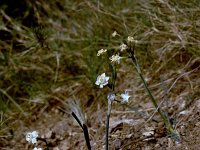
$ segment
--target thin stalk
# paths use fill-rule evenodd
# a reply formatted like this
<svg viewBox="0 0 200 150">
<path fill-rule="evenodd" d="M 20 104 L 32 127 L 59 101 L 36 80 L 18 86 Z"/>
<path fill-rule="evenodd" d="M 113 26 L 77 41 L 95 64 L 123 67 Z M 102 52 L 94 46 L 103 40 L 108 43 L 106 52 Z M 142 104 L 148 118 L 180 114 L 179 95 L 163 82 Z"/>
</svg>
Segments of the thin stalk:
<svg viewBox="0 0 200 150">
<path fill-rule="evenodd" d="M 178 137 L 179 140 L 179 135 L 177 131 L 173 128 L 169 120 L 169 119 L 162 111 L 158 106 L 158 105 L 154 97 L 149 89 L 146 81 L 143 76 L 138 62 L 137 61 L 136 57 L 133 54 L 131 57 L 134 65 L 136 69 L 136 70 L 140 77 L 144 85 L 145 89 L 147 92 L 149 96 L 152 103 L 161 117 L 167 129 L 173 136 Z"/>
<path fill-rule="evenodd" d="M 116 66 L 114 66 L 116 65 L 112 66 L 112 90 L 114 93 L 115 89 L 115 82 L 117 77 Z"/>
<path fill-rule="evenodd" d="M 138 72 L 139 75 L 144 85 L 145 89 L 147 92 L 150 98 L 152 103 L 157 110 L 159 114 L 163 120 L 166 125 L 168 126 L 169 125 L 168 118 L 166 118 L 166 117 L 158 106 L 158 105 L 152 94 L 149 89 L 145 80 L 141 73 Z"/>
<path fill-rule="evenodd" d="M 106 146 L 106 150 L 109 150 L 109 124 L 110 116 L 112 105 L 112 100 L 111 99 L 107 99 L 108 101 L 108 108 L 107 112 L 106 127 L 106 140 L 105 138 L 106 142 L 105 140 Z M 112 90 L 114 94 L 115 87 L 115 83 L 117 75 L 116 67 L 114 63 L 114 66 L 112 65 L 111 64 L 112 68 Z"/>
<path fill-rule="evenodd" d="M 109 150 L 109 141 L 108 143 L 109 139 L 109 122 L 111 110 L 112 104 L 112 102 L 111 102 L 109 103 L 108 104 L 108 110 L 107 114 L 106 127 L 106 142 L 105 140 L 106 144 L 106 150 Z"/>
</svg>

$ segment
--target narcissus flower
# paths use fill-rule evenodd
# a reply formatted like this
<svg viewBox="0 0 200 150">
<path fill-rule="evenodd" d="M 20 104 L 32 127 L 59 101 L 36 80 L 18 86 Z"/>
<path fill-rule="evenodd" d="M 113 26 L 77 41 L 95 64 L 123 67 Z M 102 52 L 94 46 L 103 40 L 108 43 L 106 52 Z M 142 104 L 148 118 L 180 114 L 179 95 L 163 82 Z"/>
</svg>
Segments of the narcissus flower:
<svg viewBox="0 0 200 150">
<path fill-rule="evenodd" d="M 113 62 L 117 62 L 119 64 L 120 63 L 120 59 L 121 59 L 123 58 L 118 55 L 120 54 L 115 54 L 117 55 L 114 55 L 108 59 L 112 60 L 110 61 Z"/>
<path fill-rule="evenodd" d="M 123 94 L 121 94 L 122 102 L 124 103 L 128 103 L 128 101 L 130 97 L 128 93 L 129 92 L 125 90 L 125 93 Z"/>
<path fill-rule="evenodd" d="M 110 77 L 106 76 L 104 72 L 103 74 L 102 74 L 98 76 L 96 81 L 95 84 L 100 86 L 100 88 L 104 88 L 102 87 L 108 84 L 108 81 Z"/>
<path fill-rule="evenodd" d="M 38 132 L 36 131 L 32 131 L 34 132 L 28 132 L 26 135 L 26 139 L 27 141 L 33 143 L 31 144 L 36 144 L 37 142 Z"/>
</svg>

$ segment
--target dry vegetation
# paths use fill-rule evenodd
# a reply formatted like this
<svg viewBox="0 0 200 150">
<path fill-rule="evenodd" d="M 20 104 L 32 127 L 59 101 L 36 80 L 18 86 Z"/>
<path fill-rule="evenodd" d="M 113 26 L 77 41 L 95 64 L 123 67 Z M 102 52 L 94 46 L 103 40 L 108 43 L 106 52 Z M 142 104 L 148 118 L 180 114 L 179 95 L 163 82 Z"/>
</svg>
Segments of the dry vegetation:
<svg viewBox="0 0 200 150">
<path fill-rule="evenodd" d="M 83 133 L 71 115 L 71 110 L 79 110 L 89 127 L 92 149 L 104 149 L 105 125 L 107 102 L 106 97 L 108 89 L 99 89 L 94 83 L 99 73 L 106 72 L 110 74 L 107 61 L 96 56 L 98 50 L 102 48 L 112 49 L 121 44 L 130 34 L 136 40 L 135 51 L 146 79 L 153 94 L 174 123 L 174 125 L 179 132 L 182 140 L 180 144 L 176 143 L 167 136 L 161 120 L 150 102 L 145 90 L 130 61 L 123 61 L 119 66 L 117 82 L 117 90 L 131 89 L 129 105 L 152 117 L 146 119 L 137 113 L 117 103 L 114 104 L 111 115 L 110 145 L 111 149 L 121 149 L 125 150 L 140 149 L 199 149 L 200 119 L 200 94 L 199 90 L 200 80 L 200 4 L 199 0 L 124 0 L 97 1 L 43 0 L 28 1 L 22 0 L 1 0 L 0 5 L 0 130 L 0 149 L 5 150 L 34 149 L 25 140 L 26 131 L 38 130 L 41 136 L 47 138 L 50 144 L 50 149 L 56 150 L 81 149 L 86 149 Z M 115 38 L 110 37 L 115 30 L 122 36 Z M 153 130 L 153 135 L 147 138 L 143 134 Z"/>
</svg>

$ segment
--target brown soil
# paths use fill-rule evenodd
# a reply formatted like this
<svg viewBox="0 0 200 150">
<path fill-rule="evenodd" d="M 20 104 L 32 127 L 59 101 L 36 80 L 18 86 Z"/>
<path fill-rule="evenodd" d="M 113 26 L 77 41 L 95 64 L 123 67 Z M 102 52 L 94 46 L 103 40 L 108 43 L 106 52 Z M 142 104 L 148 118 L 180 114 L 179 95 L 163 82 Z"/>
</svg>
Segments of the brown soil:
<svg viewBox="0 0 200 150">
<path fill-rule="evenodd" d="M 168 136 L 162 122 L 160 121 L 158 122 L 151 120 L 148 121 L 139 117 L 133 112 L 122 110 L 118 111 L 113 109 L 111 116 L 110 123 L 110 136 L 109 141 L 110 149 L 115 150 L 153 150 L 151 149 L 162 150 L 164 149 L 169 150 L 184 150 L 186 149 L 191 150 L 195 150 L 199 149 L 200 143 L 199 144 L 200 138 L 199 136 L 200 132 L 200 110 L 200 101 L 198 100 L 188 109 L 183 111 L 177 115 L 176 120 L 179 120 L 176 124 L 176 128 L 179 132 L 181 137 L 181 142 L 176 142 Z M 12 149 L 15 150 L 29 149 L 33 149 L 32 145 L 27 143 L 25 139 L 25 135 L 27 131 L 37 130 L 42 138 L 46 138 L 49 144 L 51 150 L 74 150 L 87 149 L 85 144 L 83 132 L 76 122 L 72 117 L 69 111 L 63 111 L 59 106 L 50 110 L 40 110 L 40 112 L 34 115 L 30 118 L 23 121 L 21 121 L 25 119 L 16 120 L 13 124 L 13 130 L 6 132 L 4 137 L 1 137 L 1 146 L 0 144 L 2 150 L 8 150 Z M 89 130 L 92 148 L 100 150 L 104 149 L 104 145 L 105 119 L 103 121 L 105 114 L 102 110 L 98 110 L 87 118 L 93 118 L 89 123 Z M 43 146 L 39 141 L 38 145 Z M 158 117 L 156 114 L 154 118 Z"/>
</svg>

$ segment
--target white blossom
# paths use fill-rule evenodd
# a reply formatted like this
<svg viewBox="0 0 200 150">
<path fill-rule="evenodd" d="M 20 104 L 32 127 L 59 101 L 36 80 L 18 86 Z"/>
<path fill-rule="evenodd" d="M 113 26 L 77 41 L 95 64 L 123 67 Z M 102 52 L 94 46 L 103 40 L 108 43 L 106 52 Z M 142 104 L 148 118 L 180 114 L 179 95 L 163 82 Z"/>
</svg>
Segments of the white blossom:
<svg viewBox="0 0 200 150">
<path fill-rule="evenodd" d="M 99 56 L 107 51 L 107 49 L 102 49 L 98 51 L 97 56 Z"/>
<path fill-rule="evenodd" d="M 37 142 L 38 132 L 36 131 L 32 131 L 34 132 L 28 132 L 26 135 L 26 139 L 27 141 L 33 143 L 31 144 L 36 144 Z"/>
<path fill-rule="evenodd" d="M 115 31 L 112 33 L 112 37 L 114 37 L 119 34 Z"/>
<path fill-rule="evenodd" d="M 108 77 L 104 74 L 106 73 L 104 73 L 98 76 L 96 81 L 95 84 L 100 86 L 100 88 L 104 88 L 102 87 L 108 84 L 108 81 L 110 77 Z"/>
<path fill-rule="evenodd" d="M 127 43 L 131 44 L 129 43 L 133 43 L 137 44 L 139 42 L 132 37 L 133 36 L 128 36 L 127 41 Z"/>
<path fill-rule="evenodd" d="M 121 94 L 122 102 L 127 103 L 130 97 L 128 93 L 129 92 L 125 90 L 125 93 Z"/>
<path fill-rule="evenodd" d="M 129 44 L 130 41 L 130 43 L 134 42 L 134 38 L 132 36 L 128 36 L 127 40 Z"/>
<path fill-rule="evenodd" d="M 127 45 L 123 43 L 123 44 L 120 45 L 120 51 L 122 52 L 128 48 L 128 46 Z"/>
<path fill-rule="evenodd" d="M 113 62 L 117 62 L 119 64 L 120 63 L 120 59 L 121 59 L 123 58 L 118 55 L 120 54 L 115 54 L 117 55 L 114 55 L 108 59 L 112 60 L 110 61 Z"/>
</svg>

